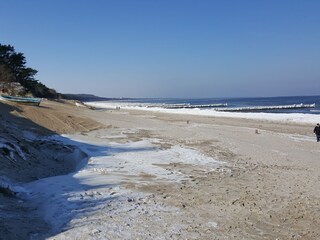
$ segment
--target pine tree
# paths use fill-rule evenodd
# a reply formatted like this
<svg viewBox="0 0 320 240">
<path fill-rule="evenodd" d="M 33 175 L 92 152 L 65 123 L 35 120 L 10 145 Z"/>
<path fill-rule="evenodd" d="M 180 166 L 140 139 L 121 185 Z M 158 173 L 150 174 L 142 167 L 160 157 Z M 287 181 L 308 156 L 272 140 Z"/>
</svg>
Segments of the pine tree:
<svg viewBox="0 0 320 240">
<path fill-rule="evenodd" d="M 35 74 L 36 75 L 38 71 L 32 68 L 26 66 L 26 60 L 23 53 L 16 53 L 14 47 L 10 45 L 4 45 L 0 44 L 0 81 L 2 88 L 6 88 L 7 92 L 13 92 L 13 83 L 18 83 L 28 92 L 37 97 L 57 98 L 59 94 L 54 90 L 47 87 L 35 79 Z"/>
</svg>

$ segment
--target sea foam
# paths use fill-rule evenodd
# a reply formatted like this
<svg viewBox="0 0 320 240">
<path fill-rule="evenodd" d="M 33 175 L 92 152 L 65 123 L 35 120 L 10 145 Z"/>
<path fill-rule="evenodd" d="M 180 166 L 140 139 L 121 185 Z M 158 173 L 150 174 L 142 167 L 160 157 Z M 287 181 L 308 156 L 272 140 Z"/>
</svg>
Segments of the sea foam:
<svg viewBox="0 0 320 240">
<path fill-rule="evenodd" d="M 102 102 L 87 102 L 84 104 L 94 107 L 104 109 L 118 109 L 137 110 L 141 110 L 157 112 L 176 114 L 194 115 L 201 116 L 221 117 L 236 118 L 250 119 L 265 120 L 275 121 L 288 122 L 307 123 L 314 124 L 320 121 L 320 115 L 315 114 L 295 113 L 276 113 L 254 112 L 231 112 L 217 111 L 217 109 L 211 109 L 189 108 L 173 108 L 154 107 L 150 108 L 148 104 L 144 103 L 137 103 L 115 102 Z"/>
</svg>

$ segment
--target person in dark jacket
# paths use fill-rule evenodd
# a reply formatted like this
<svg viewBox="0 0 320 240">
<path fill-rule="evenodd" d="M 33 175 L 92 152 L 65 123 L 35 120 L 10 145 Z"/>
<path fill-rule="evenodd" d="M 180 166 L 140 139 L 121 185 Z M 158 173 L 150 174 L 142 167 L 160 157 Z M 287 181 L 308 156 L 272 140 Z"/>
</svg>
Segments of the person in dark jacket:
<svg viewBox="0 0 320 240">
<path fill-rule="evenodd" d="M 319 142 L 320 140 L 320 127 L 319 123 L 315 126 L 314 131 L 314 132 L 317 138 L 317 142 Z"/>
</svg>

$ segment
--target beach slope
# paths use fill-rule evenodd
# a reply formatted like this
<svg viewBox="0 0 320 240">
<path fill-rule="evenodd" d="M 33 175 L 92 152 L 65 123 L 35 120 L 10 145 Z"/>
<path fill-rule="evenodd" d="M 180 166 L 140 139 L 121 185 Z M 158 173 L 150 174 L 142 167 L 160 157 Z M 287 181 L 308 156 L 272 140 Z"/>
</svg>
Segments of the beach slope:
<svg viewBox="0 0 320 240">
<path fill-rule="evenodd" d="M 95 110 L 80 107 L 71 102 L 48 102 L 41 108 L 33 108 L 2 105 L 4 112 L 1 122 L 6 142 L 20 146 L 20 151 L 16 149 L 16 163 L 2 156 L 1 174 L 14 183 L 25 182 L 24 188 L 34 194 L 31 198 L 38 202 L 40 210 L 35 208 L 36 220 L 32 229 L 25 219 L 14 223 L 14 218 L 8 218 L 9 214 L 14 215 L 14 210 L 5 214 L 2 206 L 1 236 L 11 236 L 13 229 L 21 236 L 31 236 L 35 239 L 227 239 L 320 239 L 319 218 L 320 187 L 316 184 L 320 178 L 320 145 L 316 143 L 312 133 L 313 127 L 305 123 L 301 123 L 199 116 L 130 110 Z M 76 146 L 88 157 L 88 165 L 74 175 L 65 175 L 75 167 L 74 162 L 68 167 L 69 161 L 60 157 L 74 153 Z M 63 154 L 57 159 L 47 157 L 46 162 L 58 162 L 49 167 L 57 170 L 47 171 L 45 166 L 34 171 L 30 169 L 42 164 L 43 154 L 59 147 Z M 39 136 L 46 137 L 58 133 L 68 133 L 65 143 L 66 149 L 45 141 Z M 2 191 L 1 196 L 13 210 L 10 194 L 15 193 Z M 29 205 L 21 205 L 25 218 L 30 217 Z M 46 190 L 49 185 L 55 188 L 56 193 Z M 31 168 L 27 166 L 24 157 L 33 164 Z M 25 166 L 14 169 L 17 161 Z M 31 134 L 37 135 L 36 144 L 32 140 Z M 18 231 L 14 226 L 23 225 Z M 41 223 L 41 218 L 46 219 L 45 224 Z M 56 175 L 61 177 L 44 178 Z"/>
</svg>

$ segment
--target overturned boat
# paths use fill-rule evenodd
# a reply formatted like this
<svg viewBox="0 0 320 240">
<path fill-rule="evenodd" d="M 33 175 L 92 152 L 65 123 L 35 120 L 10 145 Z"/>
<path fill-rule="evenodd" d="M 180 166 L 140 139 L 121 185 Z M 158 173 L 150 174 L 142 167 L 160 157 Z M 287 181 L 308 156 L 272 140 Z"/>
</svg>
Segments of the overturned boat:
<svg viewBox="0 0 320 240">
<path fill-rule="evenodd" d="M 35 106 L 39 106 L 41 101 L 42 100 L 38 98 L 24 97 L 19 97 L 4 95 L 0 95 L 0 100 L 8 102 L 11 102 L 21 104 Z"/>
</svg>

